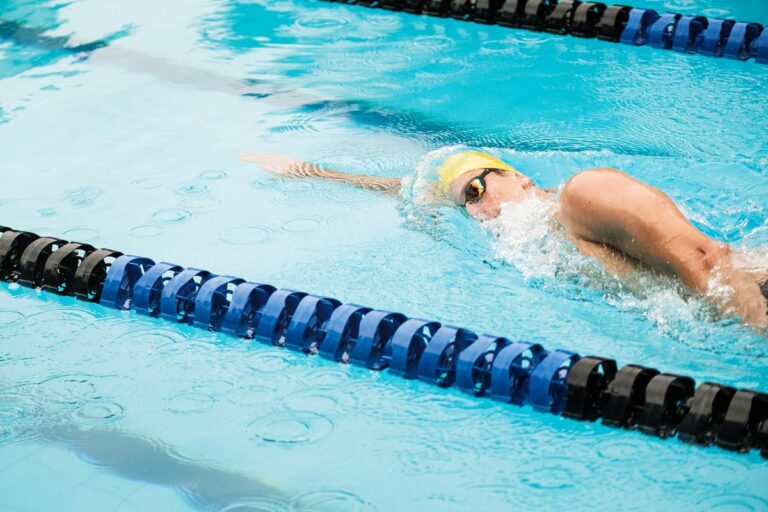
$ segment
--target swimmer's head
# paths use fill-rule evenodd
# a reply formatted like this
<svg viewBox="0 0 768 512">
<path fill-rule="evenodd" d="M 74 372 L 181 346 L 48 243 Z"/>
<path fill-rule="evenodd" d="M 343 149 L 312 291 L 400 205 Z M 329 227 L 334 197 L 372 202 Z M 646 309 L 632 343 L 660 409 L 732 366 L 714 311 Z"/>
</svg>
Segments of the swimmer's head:
<svg viewBox="0 0 768 512">
<path fill-rule="evenodd" d="M 493 218 L 499 216 L 502 203 L 522 201 L 535 187 L 531 179 L 503 161 L 488 154 L 476 151 L 468 151 L 451 156 L 444 161 L 438 170 L 440 190 L 458 205 L 466 207 L 467 211 L 475 218 Z"/>
</svg>

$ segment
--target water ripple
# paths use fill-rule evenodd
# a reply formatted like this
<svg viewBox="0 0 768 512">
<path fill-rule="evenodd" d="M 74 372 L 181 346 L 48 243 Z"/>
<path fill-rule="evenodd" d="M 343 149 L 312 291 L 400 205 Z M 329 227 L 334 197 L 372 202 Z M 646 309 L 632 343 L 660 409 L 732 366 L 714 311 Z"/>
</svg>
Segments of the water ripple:
<svg viewBox="0 0 768 512">
<path fill-rule="evenodd" d="M 191 390 L 198 393 L 203 393 L 212 396 L 218 397 L 227 394 L 231 394 L 235 388 L 235 384 L 231 381 L 225 380 L 206 380 L 208 381 L 199 382 L 192 385 Z"/>
<path fill-rule="evenodd" d="M 282 501 L 275 498 L 252 498 L 250 499 L 231 504 L 219 510 L 219 512 L 289 512 L 289 503 L 286 501 Z"/>
<path fill-rule="evenodd" d="M 129 231 L 129 235 L 138 238 L 156 238 L 162 235 L 164 231 L 162 227 L 155 225 L 139 225 L 132 227 Z"/>
<path fill-rule="evenodd" d="M 350 374 L 344 369 L 347 368 L 343 366 L 339 368 L 323 368 L 311 369 L 304 372 L 303 377 L 303 381 L 309 386 L 315 389 L 334 388 L 338 387 L 350 381 Z"/>
<path fill-rule="evenodd" d="M 206 194 L 210 191 L 207 185 L 193 183 L 189 184 L 181 185 L 176 188 L 176 193 L 182 196 L 192 196 L 194 197 Z"/>
<path fill-rule="evenodd" d="M 306 217 L 302 218 L 297 218 L 284 222 L 280 227 L 285 231 L 293 233 L 308 233 L 314 231 L 325 223 L 324 220 L 314 217 Z"/>
<path fill-rule="evenodd" d="M 247 357 L 245 364 L 249 369 L 258 373 L 277 373 L 285 371 L 291 367 L 297 359 L 297 356 L 281 350 L 270 351 L 260 350 Z"/>
<path fill-rule="evenodd" d="M 40 393 L 43 398 L 62 405 L 78 405 L 90 399 L 96 398 L 97 394 L 97 390 L 94 380 L 94 376 L 85 374 L 64 374 L 53 376 L 37 383 L 35 391 Z"/>
<path fill-rule="evenodd" d="M 189 212 L 195 214 L 200 214 L 211 213 L 217 210 L 221 207 L 221 201 L 213 197 L 203 196 L 199 197 L 187 196 L 180 199 L 180 205 Z"/>
<path fill-rule="evenodd" d="M 223 170 L 210 170 L 202 172 L 197 176 L 201 179 L 212 181 L 218 181 L 228 178 L 228 173 Z"/>
<path fill-rule="evenodd" d="M 61 339 L 68 335 L 89 327 L 96 321 L 96 316 L 88 311 L 77 309 L 53 309 L 31 315 L 27 317 L 26 324 L 26 329 L 39 329 L 47 332 L 51 325 L 56 325 L 56 338 Z"/>
<path fill-rule="evenodd" d="M 107 399 L 97 398 L 83 403 L 78 407 L 74 413 L 74 417 L 79 423 L 91 426 L 101 425 L 115 422 L 121 420 L 125 414 L 125 407 L 118 403 Z"/>
<path fill-rule="evenodd" d="M 758 512 L 768 510 L 768 500 L 755 495 L 731 493 L 726 494 L 714 497 L 704 499 L 696 503 L 696 509 L 701 510 L 729 512 Z"/>
<path fill-rule="evenodd" d="M 433 35 L 431 36 L 420 36 L 416 37 L 411 40 L 411 45 L 418 48 L 426 49 L 435 51 L 438 50 L 443 50 L 454 46 L 458 43 L 449 37 L 438 35 Z"/>
<path fill-rule="evenodd" d="M 175 345 L 184 341 L 187 339 L 180 331 L 171 329 L 155 328 L 146 328 L 144 329 L 134 329 L 129 332 L 122 334 L 115 338 L 115 342 L 120 343 L 148 345 L 152 347 L 163 348 L 170 344 Z"/>
<path fill-rule="evenodd" d="M 37 211 L 38 214 L 44 217 L 50 217 L 58 215 L 59 211 L 53 208 L 42 208 L 38 210 Z"/>
<path fill-rule="evenodd" d="M 191 213 L 186 210 L 174 208 L 169 209 L 163 209 L 155 211 L 151 216 L 152 219 L 158 222 L 165 223 L 176 223 L 186 221 L 191 217 Z"/>
<path fill-rule="evenodd" d="M 92 242 L 96 240 L 100 237 L 100 233 L 94 229 L 82 227 L 75 227 L 67 230 L 62 233 L 63 238 L 67 240 L 73 240 L 79 242 Z"/>
<path fill-rule="evenodd" d="M 481 457 L 480 450 L 468 443 L 453 441 L 445 441 L 428 437 L 409 437 L 390 438 L 387 449 L 395 454 L 402 465 L 397 469 L 408 473 L 419 474 L 442 474 L 461 473 L 478 462 Z"/>
<path fill-rule="evenodd" d="M 313 16 L 304 16 L 297 19 L 296 24 L 300 27 L 314 31 L 327 33 L 337 30 L 349 24 L 349 19 L 339 16 L 326 16 L 317 15 Z"/>
<path fill-rule="evenodd" d="M 177 393 L 165 398 L 166 405 L 165 410 L 172 413 L 181 414 L 201 413 L 210 410 L 216 401 L 215 397 L 204 393 L 188 391 Z"/>
<path fill-rule="evenodd" d="M 519 52 L 519 47 L 516 41 L 512 39 L 502 39 L 498 40 L 493 40 L 485 41 L 481 46 L 481 50 L 483 53 L 506 54 L 513 54 Z"/>
<path fill-rule="evenodd" d="M 356 512 L 373 512 L 377 510 L 375 506 L 358 495 L 348 491 L 335 489 L 325 489 L 308 492 L 297 496 L 291 501 L 290 508 L 291 512 L 312 512 L 333 511 Z"/>
<path fill-rule="evenodd" d="M 229 229 L 222 231 L 219 236 L 220 240 L 228 244 L 244 246 L 249 245 L 263 244 L 269 242 L 272 234 L 272 230 L 265 226 L 244 226 Z"/>
<path fill-rule="evenodd" d="M 271 377 L 269 381 L 262 384 L 252 384 L 240 385 L 231 393 L 227 395 L 226 400 L 234 405 L 251 406 L 262 405 L 272 403 L 277 395 L 277 391 L 285 384 L 285 380 L 277 380 Z"/>
<path fill-rule="evenodd" d="M 254 438 L 268 443 L 289 444 L 303 444 L 318 441 L 332 432 L 334 428 L 334 422 L 328 417 L 316 412 L 292 410 L 271 413 L 261 417 L 249 424 L 248 429 Z"/>
<path fill-rule="evenodd" d="M 52 420 L 53 414 L 44 410 L 38 401 L 25 394 L 18 394 L 22 387 L 12 392 L 7 391 L 0 394 L 0 442 L 16 443 L 35 439 L 40 435 L 38 425 L 43 422 Z"/>
<path fill-rule="evenodd" d="M 535 489 L 547 490 L 549 491 L 571 489 L 577 487 L 584 487 L 593 472 L 586 464 L 573 457 L 548 457 L 540 459 L 534 459 L 526 462 L 525 469 L 520 478 L 521 483 Z"/>
<path fill-rule="evenodd" d="M 657 457 L 652 470 L 642 472 L 643 477 L 652 482 L 660 484 L 673 484 L 682 486 L 689 485 L 696 481 L 701 469 L 693 467 L 685 462 L 688 454 L 676 456 L 669 456 Z M 688 448 L 695 449 L 693 447 Z"/>
<path fill-rule="evenodd" d="M 81 208 L 93 205 L 103 193 L 101 188 L 90 186 L 86 186 L 64 192 L 64 199 L 71 207 Z"/>
<path fill-rule="evenodd" d="M 162 182 L 156 177 L 152 176 L 145 176 L 147 177 L 142 177 L 131 180 L 129 184 L 137 187 L 143 190 L 150 190 L 159 188 L 162 186 Z"/>
<path fill-rule="evenodd" d="M 334 413 L 342 409 L 353 409 L 357 403 L 354 395 L 347 394 L 338 391 L 330 392 L 325 392 L 311 389 L 297 391 L 287 395 L 282 401 L 283 408 L 294 410 L 302 410 L 323 413 Z"/>
<path fill-rule="evenodd" d="M 0 326 L 3 326 L 16 323 L 21 322 L 26 318 L 24 314 L 17 311 L 5 310 L 0 310 Z"/>
<path fill-rule="evenodd" d="M 280 182 L 277 178 L 271 177 L 259 178 L 261 179 L 254 180 L 249 183 L 250 188 L 257 190 L 274 190 L 279 186 Z"/>
</svg>

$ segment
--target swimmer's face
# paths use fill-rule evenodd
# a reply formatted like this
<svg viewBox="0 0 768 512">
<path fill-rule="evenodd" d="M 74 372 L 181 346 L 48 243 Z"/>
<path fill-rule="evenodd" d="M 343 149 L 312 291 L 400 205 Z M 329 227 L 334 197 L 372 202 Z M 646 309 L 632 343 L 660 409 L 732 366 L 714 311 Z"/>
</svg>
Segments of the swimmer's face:
<svg viewBox="0 0 768 512">
<path fill-rule="evenodd" d="M 500 213 L 502 203 L 510 202 L 518 202 L 529 196 L 531 192 L 535 187 L 532 180 L 525 175 L 513 172 L 498 171 L 485 169 L 478 169 L 459 176 L 451 185 L 448 192 L 450 197 L 457 205 L 465 206 L 469 214 L 476 219 L 488 219 L 497 217 Z"/>
</svg>

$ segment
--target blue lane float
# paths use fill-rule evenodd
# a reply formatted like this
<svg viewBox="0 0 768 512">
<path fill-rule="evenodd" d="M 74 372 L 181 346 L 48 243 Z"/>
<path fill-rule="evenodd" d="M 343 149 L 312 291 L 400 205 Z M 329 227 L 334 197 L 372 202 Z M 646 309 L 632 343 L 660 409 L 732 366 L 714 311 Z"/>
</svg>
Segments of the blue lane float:
<svg viewBox="0 0 768 512">
<path fill-rule="evenodd" d="M 336 299 L 247 281 L 243 279 L 141 257 L 0 227 L 0 272 L 1 280 L 102 305 L 111 310 L 133 310 L 138 314 L 177 324 L 188 324 L 207 331 L 218 332 L 366 368 L 373 371 L 387 371 L 407 379 L 416 379 L 441 387 L 455 387 L 462 392 L 581 421 L 601 420 L 605 426 L 634 430 L 659 438 L 676 436 L 683 442 L 700 445 L 715 444 L 727 450 L 745 453 L 755 449 L 768 459 L 768 395 L 751 390 L 737 390 L 729 386 L 705 381 L 696 388 L 694 379 L 637 365 L 628 365 L 618 369 L 614 359 L 581 355 L 563 349 L 549 351 L 543 345 L 486 334 L 425 319 L 409 318 L 401 313 L 342 303 Z"/>
<path fill-rule="evenodd" d="M 654 48 L 744 61 L 753 58 L 759 63 L 768 64 L 768 29 L 757 23 L 674 13 L 660 13 L 651 9 L 643 9 L 622 5 L 609 5 L 599 2 L 585 2 L 571 0 L 323 0 L 331 2 L 441 17 L 475 22 L 585 38 L 592 38 L 638 46 L 646 44 Z"/>
</svg>

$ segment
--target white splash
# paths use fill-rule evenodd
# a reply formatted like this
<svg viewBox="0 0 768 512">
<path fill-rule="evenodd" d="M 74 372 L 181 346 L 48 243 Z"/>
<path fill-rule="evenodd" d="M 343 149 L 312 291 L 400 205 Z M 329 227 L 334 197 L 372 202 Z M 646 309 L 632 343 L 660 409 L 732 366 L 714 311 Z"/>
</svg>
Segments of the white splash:
<svg viewBox="0 0 768 512">
<path fill-rule="evenodd" d="M 689 292 L 675 279 L 639 269 L 630 275 L 618 276 L 608 273 L 598 260 L 581 254 L 568 237 L 565 229 L 556 217 L 557 203 L 554 198 L 540 198 L 533 195 L 520 202 L 503 204 L 499 217 L 483 221 L 481 225 L 491 233 L 494 253 L 501 260 L 517 269 L 527 281 L 543 281 L 544 287 L 556 292 L 574 284 L 598 290 L 604 302 L 623 311 L 640 314 L 654 323 L 661 333 L 675 337 L 687 343 L 703 342 L 712 335 L 702 322 L 718 320 L 712 306 L 705 300 Z"/>
<path fill-rule="evenodd" d="M 562 236 L 561 229 L 554 217 L 557 207 L 556 200 L 537 197 L 532 193 L 528 198 L 516 203 L 506 203 L 501 206 L 501 211 L 498 217 L 482 221 L 482 225 L 493 234 L 493 246 L 495 254 L 501 259 L 517 268 L 526 279 L 554 277 L 564 271 L 569 272 L 579 256 L 574 247 Z"/>
</svg>

